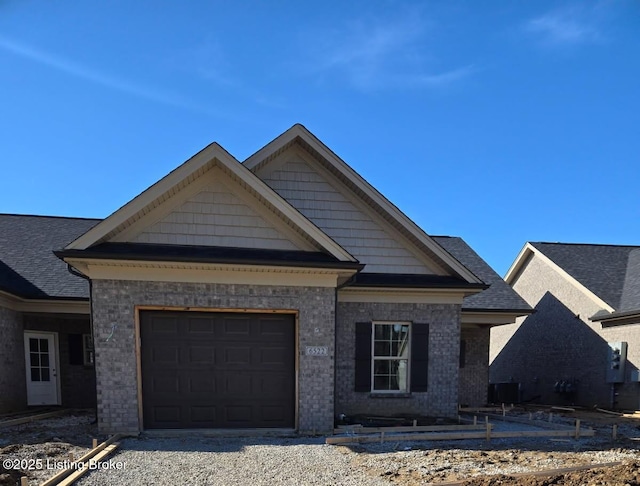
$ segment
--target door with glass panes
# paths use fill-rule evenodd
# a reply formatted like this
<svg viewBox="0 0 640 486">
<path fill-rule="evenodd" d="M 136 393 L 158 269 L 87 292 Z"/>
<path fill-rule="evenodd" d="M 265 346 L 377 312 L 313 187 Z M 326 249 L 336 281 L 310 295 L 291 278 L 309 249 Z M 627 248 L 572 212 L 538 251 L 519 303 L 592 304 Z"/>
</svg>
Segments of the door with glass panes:
<svg viewBox="0 0 640 486">
<path fill-rule="evenodd" d="M 24 332 L 27 396 L 28 406 L 39 405 L 60 405 L 59 397 L 57 355 L 57 333 L 32 332 Z"/>
</svg>

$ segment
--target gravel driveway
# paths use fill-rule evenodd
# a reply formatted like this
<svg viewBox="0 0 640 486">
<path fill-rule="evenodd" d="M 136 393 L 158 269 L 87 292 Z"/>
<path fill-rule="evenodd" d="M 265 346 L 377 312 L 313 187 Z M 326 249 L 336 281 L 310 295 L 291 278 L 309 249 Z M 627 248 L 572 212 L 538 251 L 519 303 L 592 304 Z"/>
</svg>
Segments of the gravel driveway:
<svg viewBox="0 0 640 486">
<path fill-rule="evenodd" d="M 125 469 L 117 469 L 94 471 L 77 483 L 82 486 L 137 485 L 161 484 L 246 486 L 269 485 L 389 485 L 388 481 L 370 476 L 362 468 L 354 468 L 351 464 L 351 453 L 347 448 L 324 445 L 324 438 L 269 439 L 243 438 L 206 438 L 176 439 L 141 438 L 123 440 L 118 453 L 110 458 L 112 464 L 123 463 Z"/>
</svg>

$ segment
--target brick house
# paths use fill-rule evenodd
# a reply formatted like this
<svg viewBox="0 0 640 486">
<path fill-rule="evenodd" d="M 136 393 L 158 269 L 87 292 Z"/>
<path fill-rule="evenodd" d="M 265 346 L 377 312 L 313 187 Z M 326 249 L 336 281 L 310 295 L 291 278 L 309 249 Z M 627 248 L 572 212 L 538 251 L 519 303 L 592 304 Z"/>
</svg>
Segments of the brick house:
<svg viewBox="0 0 640 486">
<path fill-rule="evenodd" d="M 640 408 L 640 378 L 637 371 L 640 360 L 640 246 L 549 243 L 527 243 L 510 268 L 505 279 L 535 310 L 533 314 L 518 318 L 516 323 L 491 330 L 490 381 L 497 386 L 512 384 L 518 386 L 521 400 L 555 404 L 571 404 L 636 410 Z"/>
<path fill-rule="evenodd" d="M 460 237 L 430 237 L 302 126 L 297 124 L 241 163 L 214 142 L 102 221 L 3 215 L 8 231 L 23 235 L 13 246 L 30 245 L 32 236 L 47 232 L 46 223 L 66 229 L 66 237 L 40 244 L 56 273 L 46 277 L 47 286 L 37 283 L 43 272 L 32 268 L 22 276 L 46 292 L 41 301 L 72 299 L 84 326 L 78 329 L 88 359 L 94 349 L 98 423 L 103 432 L 130 432 L 158 428 L 287 428 L 303 433 L 331 431 L 336 414 L 352 414 L 454 416 L 459 403 L 478 405 L 487 402 L 489 327 L 510 323 L 531 309 Z M 40 327 L 56 338 L 50 343 L 28 334 L 28 323 L 58 315 L 53 308 L 32 309 L 30 296 L 5 286 L 0 306 L 1 331 L 12 335 L 12 359 L 7 358 L 0 385 L 20 389 L 26 380 L 28 389 L 41 384 L 48 350 L 63 343 L 62 328 Z M 56 403 L 71 403 L 72 390 L 58 392 Z M 12 403 L 19 403 L 26 394 L 17 390 Z M 23 333 L 27 349 L 20 345 Z M 10 276 L 0 282 L 14 282 Z"/>
</svg>

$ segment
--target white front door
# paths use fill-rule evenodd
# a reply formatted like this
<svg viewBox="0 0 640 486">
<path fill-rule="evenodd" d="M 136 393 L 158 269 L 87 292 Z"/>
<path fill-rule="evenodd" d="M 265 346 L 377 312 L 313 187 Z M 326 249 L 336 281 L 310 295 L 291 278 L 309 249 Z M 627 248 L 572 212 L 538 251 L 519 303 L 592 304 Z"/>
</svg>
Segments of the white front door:
<svg viewBox="0 0 640 486">
<path fill-rule="evenodd" d="M 28 405 L 60 405 L 59 394 L 59 385 L 57 355 L 57 333 L 33 332 L 24 332 L 27 394 Z"/>
</svg>

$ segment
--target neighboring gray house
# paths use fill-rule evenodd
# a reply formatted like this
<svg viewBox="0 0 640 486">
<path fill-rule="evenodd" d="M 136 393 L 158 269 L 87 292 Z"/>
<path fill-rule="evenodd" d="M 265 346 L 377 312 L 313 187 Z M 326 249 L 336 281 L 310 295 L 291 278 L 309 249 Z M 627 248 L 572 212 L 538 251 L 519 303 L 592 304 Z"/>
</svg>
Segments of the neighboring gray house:
<svg viewBox="0 0 640 486">
<path fill-rule="evenodd" d="M 241 164 L 215 142 L 102 221 L 10 216 L 7 231 L 28 235 L 19 242 L 8 243 L 10 252 L 47 233 L 46 227 L 21 230 L 22 224 L 70 224 L 65 237 L 37 245 L 40 250 L 56 250 L 55 275 L 35 267 L 15 268 L 6 260 L 0 235 L 0 259 L 20 276 L 38 274 L 51 285 L 33 279 L 33 286 L 46 290 L 44 300 L 73 299 L 84 326 L 76 332 L 86 334 L 90 310 L 92 340 L 82 337 L 89 360 L 93 341 L 99 427 L 104 432 L 133 432 L 156 428 L 288 428 L 304 433 L 331 431 L 336 414 L 455 416 L 458 404 L 481 405 L 487 400 L 489 327 L 509 323 L 531 310 L 460 238 L 430 237 L 302 126 L 297 124 Z M 51 309 L 30 308 L 30 297 L 8 290 L 0 304 L 1 332 L 11 334 L 13 340 L 0 386 L 20 389 L 25 383 L 25 354 L 18 360 L 21 333 L 26 337 L 27 389 L 54 375 L 44 364 L 53 345 L 62 347 L 64 326 L 46 328 Z M 29 325 L 41 319 L 47 335 L 30 342 Z M 0 407 L 18 406 L 23 392 L 17 391 L 9 406 L 0 392 Z M 65 403 L 64 389 L 61 398 L 47 403 Z M 66 273 L 64 261 L 76 276 Z"/>
<path fill-rule="evenodd" d="M 518 384 L 521 400 L 555 404 L 571 404 L 636 410 L 640 408 L 640 377 L 637 372 L 640 361 L 640 246 L 548 243 L 527 243 L 504 278 L 536 311 L 533 315 L 519 318 L 515 324 L 491 329 L 490 382 L 497 385 Z"/>
</svg>

